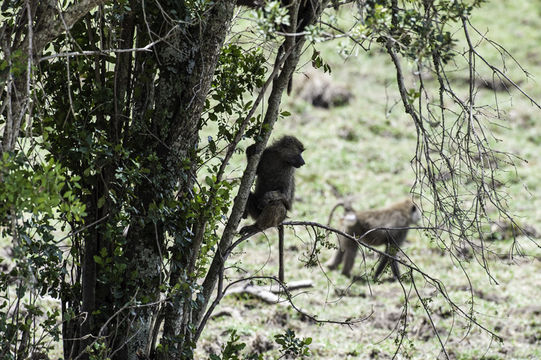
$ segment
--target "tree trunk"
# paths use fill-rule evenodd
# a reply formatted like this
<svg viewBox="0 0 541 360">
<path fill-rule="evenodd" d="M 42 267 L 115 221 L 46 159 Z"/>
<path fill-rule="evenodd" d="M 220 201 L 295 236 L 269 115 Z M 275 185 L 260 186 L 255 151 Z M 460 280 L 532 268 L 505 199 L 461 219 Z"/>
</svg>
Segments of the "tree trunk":
<svg viewBox="0 0 541 360">
<path fill-rule="evenodd" d="M 188 28 L 178 34 L 173 41 L 180 54 L 184 54 L 184 57 L 173 58 L 167 57 L 168 49 L 163 49 L 161 58 L 173 62 L 175 71 L 164 77 L 156 92 L 157 104 L 176 102 L 178 106 L 172 128 L 164 134 L 171 149 L 167 161 L 178 164 L 181 159 L 191 159 L 197 146 L 200 117 L 213 77 L 218 58 L 233 15 L 234 2 L 219 1 L 214 4 L 204 22 Z M 190 355 L 193 345 L 191 341 L 192 335 L 188 326 L 192 320 L 184 314 L 191 312 L 191 292 L 175 293 L 165 307 L 165 318 L 162 345 L 169 350 L 167 354 L 163 354 L 162 359 L 179 359 Z M 185 273 L 187 264 L 194 263 L 199 253 L 194 253 L 188 248 L 177 244 L 172 251 L 172 257 L 170 285 L 173 286 L 180 281 L 192 282 L 191 286 L 195 285 L 196 279 Z M 181 180 L 180 193 L 190 194 L 194 174 L 190 171 L 175 177 Z M 171 89 L 182 84 L 178 98 L 171 98 Z M 193 239 L 183 242 L 190 245 Z"/>
<path fill-rule="evenodd" d="M 167 41 L 161 42 L 156 48 L 155 53 L 159 76 L 153 95 L 153 108 L 149 117 L 144 104 L 137 106 L 133 126 L 146 130 L 132 134 L 128 142 L 142 153 L 148 153 L 153 148 L 161 166 L 161 174 L 149 174 L 151 186 L 145 182 L 136 188 L 137 195 L 141 200 L 142 215 L 146 220 L 133 222 L 128 234 L 126 255 L 130 262 L 127 273 L 141 274 L 135 283 L 128 286 L 131 295 L 149 302 L 158 302 L 163 272 L 161 267 L 162 255 L 166 250 L 163 243 L 165 229 L 161 223 L 149 220 L 149 210 L 152 204 L 156 204 L 178 189 L 180 196 L 189 201 L 194 177 L 194 157 L 199 138 L 200 119 L 211 84 L 217 62 L 233 13 L 234 3 L 221 1 L 212 5 L 200 23 L 177 26 L 168 33 Z M 126 341 L 126 345 L 116 358 L 135 360 L 139 354 L 149 355 L 154 327 L 161 324 L 155 321 L 157 306 L 142 307 L 138 306 L 132 309 L 128 329 L 117 342 L 119 346 Z M 192 342 L 177 339 L 191 338 L 185 327 L 189 321 L 184 315 L 185 301 L 190 302 L 185 293 L 178 294 L 166 302 L 163 344 L 168 350 L 163 356 L 168 359 L 180 359 L 191 352 Z M 173 287 L 178 281 L 185 281 L 183 269 L 197 254 L 189 253 L 181 244 L 190 244 L 194 239 L 186 239 L 176 242 L 171 255 L 170 283 Z M 149 25 L 157 29 L 163 26 L 161 20 Z M 181 229 L 191 227 L 190 223 L 176 225 Z M 150 88 L 153 83 L 148 83 L 139 85 Z M 186 168 L 186 161 L 190 161 L 190 166 Z M 149 138 L 147 130 L 154 136 Z M 142 54 L 141 58 L 149 57 Z"/>
</svg>

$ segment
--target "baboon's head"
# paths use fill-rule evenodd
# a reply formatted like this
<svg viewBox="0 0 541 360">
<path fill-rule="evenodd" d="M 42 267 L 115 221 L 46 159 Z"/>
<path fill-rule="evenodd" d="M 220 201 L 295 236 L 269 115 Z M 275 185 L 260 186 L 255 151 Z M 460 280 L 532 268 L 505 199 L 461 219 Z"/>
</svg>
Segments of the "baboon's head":
<svg viewBox="0 0 541 360">
<path fill-rule="evenodd" d="M 284 136 L 272 145 L 278 151 L 279 155 L 286 164 L 293 167 L 298 168 L 304 165 L 305 162 L 301 155 L 304 150 L 304 146 L 296 137 L 292 136 Z"/>
</svg>

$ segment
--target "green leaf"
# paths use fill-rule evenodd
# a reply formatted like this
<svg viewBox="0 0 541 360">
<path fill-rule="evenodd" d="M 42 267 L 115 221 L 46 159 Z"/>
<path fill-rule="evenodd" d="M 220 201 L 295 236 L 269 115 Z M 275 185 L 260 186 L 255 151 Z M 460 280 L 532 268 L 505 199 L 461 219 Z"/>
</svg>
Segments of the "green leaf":
<svg viewBox="0 0 541 360">
<path fill-rule="evenodd" d="M 101 265 L 103 264 L 103 262 L 102 258 L 96 255 L 95 254 L 93 258 L 96 264 Z"/>
</svg>

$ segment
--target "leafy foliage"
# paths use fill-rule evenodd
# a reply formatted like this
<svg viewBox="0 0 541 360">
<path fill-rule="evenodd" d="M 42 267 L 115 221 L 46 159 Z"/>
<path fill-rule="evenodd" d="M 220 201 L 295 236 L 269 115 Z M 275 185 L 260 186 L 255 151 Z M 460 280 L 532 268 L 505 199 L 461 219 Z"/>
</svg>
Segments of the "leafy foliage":
<svg viewBox="0 0 541 360">
<path fill-rule="evenodd" d="M 2 313 L 0 317 L 0 348 L 7 360 L 25 356 L 30 350 L 47 352 L 50 348 L 47 339 L 42 338 L 31 344 L 29 335 L 35 331 L 35 319 L 40 319 L 40 330 L 55 339 L 59 339 L 61 332 L 55 323 L 59 315 L 58 309 L 48 310 L 41 307 L 36 299 L 46 295 L 56 298 L 60 295 L 62 280 L 66 273 L 64 252 L 62 248 L 62 242 L 56 234 L 57 229 L 67 230 L 81 223 L 86 215 L 85 206 L 73 193 L 80 188 L 78 176 L 70 176 L 65 168 L 51 159 L 45 162 L 30 166 L 28 156 L 31 152 L 19 151 L 15 153 L 4 152 L 0 161 L 0 206 L 2 238 L 12 238 L 12 260 L 4 266 L 11 270 L 0 275 L 0 294 Z M 15 287 L 16 298 L 10 297 L 10 290 Z M 21 336 L 21 342 L 16 341 Z"/>
<path fill-rule="evenodd" d="M 275 341 L 280 347 L 280 355 L 278 359 L 286 358 L 289 359 L 296 359 L 308 357 L 311 355 L 309 348 L 309 346 L 312 342 L 312 338 L 306 338 L 300 339 L 296 337 L 295 332 L 291 329 L 287 329 L 284 333 L 275 335 L 274 337 Z M 235 330 L 231 330 L 229 338 L 222 351 L 221 356 L 216 354 L 210 354 L 210 360 L 261 360 L 264 358 L 262 354 L 252 353 L 245 355 L 241 353 L 246 346 L 246 344 L 239 341 L 240 337 Z"/>
<path fill-rule="evenodd" d="M 290 17 L 287 8 L 279 1 L 267 1 L 263 7 L 252 11 L 252 16 L 257 27 L 258 34 L 266 40 L 276 39 L 276 29 L 284 25 L 290 25 Z"/>
<path fill-rule="evenodd" d="M 281 345 L 281 349 L 280 352 L 283 357 L 301 358 L 306 356 L 310 356 L 309 345 L 312 343 L 312 339 L 310 337 L 301 339 L 297 338 L 294 331 L 291 329 L 287 329 L 285 333 L 276 335 L 275 340 L 277 344 Z"/>
</svg>

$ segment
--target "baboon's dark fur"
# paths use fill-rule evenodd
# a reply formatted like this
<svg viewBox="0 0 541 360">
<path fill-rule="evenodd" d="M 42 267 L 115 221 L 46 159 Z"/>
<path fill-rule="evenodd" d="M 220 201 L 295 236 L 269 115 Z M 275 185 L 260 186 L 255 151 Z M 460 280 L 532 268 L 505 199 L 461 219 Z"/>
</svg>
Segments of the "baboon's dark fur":
<svg viewBox="0 0 541 360">
<path fill-rule="evenodd" d="M 385 253 L 390 255 L 395 256 L 406 238 L 408 231 L 407 227 L 418 222 L 420 218 L 419 210 L 411 200 L 408 199 L 384 209 L 355 212 L 349 208 L 341 221 L 343 231 L 348 234 L 357 237 L 363 237 L 359 240 L 365 244 L 375 246 L 386 245 Z M 327 262 L 328 269 L 334 270 L 343 262 L 342 274 L 350 278 L 359 245 L 356 242 L 342 236 L 338 236 L 339 246 L 333 258 Z M 383 255 L 380 255 L 379 264 L 374 275 L 374 281 L 378 278 L 389 262 L 395 279 L 399 279 L 400 275 L 397 262 Z M 369 231 L 378 228 L 389 230 L 376 230 L 364 235 Z"/>
<path fill-rule="evenodd" d="M 295 136 L 284 136 L 263 151 L 256 173 L 257 178 L 255 191 L 250 193 L 243 217 L 246 218 L 249 214 L 256 222 L 239 230 L 241 234 L 256 232 L 279 225 L 286 217 L 287 211 L 291 209 L 295 190 L 294 175 L 295 169 L 305 164 L 301 154 L 305 150 L 303 145 Z M 255 144 L 247 148 L 246 152 L 248 159 L 255 153 Z"/>
</svg>

